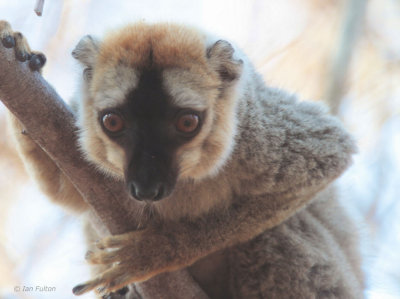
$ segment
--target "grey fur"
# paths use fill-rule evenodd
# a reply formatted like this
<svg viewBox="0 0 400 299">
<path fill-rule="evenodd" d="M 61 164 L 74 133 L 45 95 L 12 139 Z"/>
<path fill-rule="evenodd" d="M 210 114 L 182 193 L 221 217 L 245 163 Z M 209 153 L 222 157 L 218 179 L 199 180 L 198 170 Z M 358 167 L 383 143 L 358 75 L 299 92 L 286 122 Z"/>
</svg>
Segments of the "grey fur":
<svg viewBox="0 0 400 299">
<path fill-rule="evenodd" d="M 281 224 L 261 232 L 253 239 L 227 249 L 217 254 L 217 258 L 210 256 L 210 262 L 205 258 L 192 267 L 193 274 L 199 276 L 198 280 L 203 282 L 213 298 L 362 298 L 363 280 L 358 249 L 358 240 L 355 228 L 337 201 L 334 186 L 330 185 L 351 163 L 351 156 L 355 151 L 354 141 L 345 131 L 337 119 L 328 115 L 321 105 L 298 101 L 295 96 L 280 90 L 266 87 L 258 75 L 254 74 L 249 80 L 246 91 L 240 99 L 239 110 L 239 127 L 232 156 L 222 172 L 212 180 L 219 181 L 229 180 L 236 199 L 231 204 L 239 209 L 245 204 L 249 212 L 245 216 L 240 212 L 235 215 L 235 209 L 230 210 L 229 215 L 230 219 L 240 217 L 239 226 L 233 229 L 246 231 L 259 228 L 259 224 L 268 219 L 268 215 L 284 210 L 291 210 L 290 214 L 284 216 Z M 208 282 L 207 276 L 218 277 L 218 273 L 223 273 L 229 277 L 227 282 L 217 282 L 221 285 L 229 285 L 230 292 L 221 293 L 218 286 Z M 222 258 L 228 269 L 223 270 L 215 266 Z M 297 198 L 299 210 L 294 215 L 294 203 L 293 198 Z M 231 230 L 234 224 L 221 219 Z M 305 209 L 304 204 L 311 202 Z"/>
<path fill-rule="evenodd" d="M 83 36 L 72 52 L 72 56 L 80 62 L 85 67 L 83 73 L 84 78 L 86 81 L 90 81 L 92 77 L 93 68 L 96 60 L 99 46 L 99 41 L 90 35 Z"/>
<path fill-rule="evenodd" d="M 99 41 L 93 37 L 89 35 L 85 35 L 87 36 L 82 37 L 79 42 L 71 53 L 73 57 L 79 61 L 83 65 L 87 67 L 93 67 L 95 63 L 95 61 L 98 51 L 99 45 Z"/>
</svg>

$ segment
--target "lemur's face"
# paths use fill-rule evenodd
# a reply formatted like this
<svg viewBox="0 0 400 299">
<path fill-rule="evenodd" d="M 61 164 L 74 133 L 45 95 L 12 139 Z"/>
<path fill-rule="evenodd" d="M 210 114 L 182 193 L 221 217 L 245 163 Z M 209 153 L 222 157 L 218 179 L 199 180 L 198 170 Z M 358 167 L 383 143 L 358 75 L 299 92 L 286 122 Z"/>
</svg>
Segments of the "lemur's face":
<svg viewBox="0 0 400 299">
<path fill-rule="evenodd" d="M 177 90 L 168 83 L 176 83 L 176 74 L 179 78 L 184 70 L 175 69 L 165 70 L 150 67 L 141 70 L 133 69 L 135 76 L 134 82 L 124 82 L 130 85 L 123 94 L 123 98 L 117 100 L 109 98 L 104 102 L 110 90 L 101 90 L 104 85 L 103 80 L 109 80 L 108 76 L 101 75 L 101 79 L 94 73 L 94 79 L 98 81 L 97 91 L 94 99 L 97 105 L 92 116 L 99 129 L 97 133 L 102 140 L 107 161 L 113 165 L 119 174 L 123 175 L 129 191 L 134 198 L 143 199 L 158 200 L 169 195 L 172 191 L 178 178 L 201 176 L 198 168 L 202 153 L 198 151 L 199 145 L 203 143 L 211 128 L 213 109 L 208 109 L 206 99 L 215 96 L 211 93 L 205 98 L 204 94 L 197 94 L 186 86 Z M 184 94 L 174 94 L 174 91 L 182 92 Z"/>
<path fill-rule="evenodd" d="M 171 194 L 177 181 L 183 179 L 199 179 L 215 173 L 226 160 L 232 148 L 235 127 L 234 122 L 235 98 L 233 94 L 233 86 L 239 76 L 240 63 L 232 59 L 232 49 L 229 44 L 220 42 L 207 51 L 203 36 L 193 30 L 171 25 L 150 25 L 139 24 L 120 30 L 99 44 L 88 37 L 79 44 L 73 54 L 86 66 L 85 75 L 84 99 L 81 106 L 80 121 L 81 130 L 80 143 L 87 157 L 109 173 L 124 179 L 129 193 L 138 200 L 157 201 Z"/>
</svg>

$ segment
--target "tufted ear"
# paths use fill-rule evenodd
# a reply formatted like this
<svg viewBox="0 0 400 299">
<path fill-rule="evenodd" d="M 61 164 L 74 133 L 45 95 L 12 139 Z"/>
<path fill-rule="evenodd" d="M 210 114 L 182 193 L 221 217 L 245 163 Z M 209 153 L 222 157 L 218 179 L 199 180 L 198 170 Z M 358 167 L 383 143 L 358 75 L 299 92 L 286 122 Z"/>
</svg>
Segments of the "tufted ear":
<svg viewBox="0 0 400 299">
<path fill-rule="evenodd" d="M 234 81 L 239 78 L 241 73 L 243 61 L 239 59 L 235 59 L 233 56 L 234 52 L 234 49 L 230 43 L 224 40 L 219 40 L 207 49 L 207 57 L 210 62 L 212 67 L 218 72 L 220 76 L 223 81 L 228 83 Z"/>
<path fill-rule="evenodd" d="M 92 76 L 92 72 L 99 50 L 100 41 L 96 39 L 89 35 L 86 35 L 81 39 L 72 52 L 72 56 L 80 62 L 85 68 L 83 73 L 85 80 L 90 80 Z"/>
</svg>

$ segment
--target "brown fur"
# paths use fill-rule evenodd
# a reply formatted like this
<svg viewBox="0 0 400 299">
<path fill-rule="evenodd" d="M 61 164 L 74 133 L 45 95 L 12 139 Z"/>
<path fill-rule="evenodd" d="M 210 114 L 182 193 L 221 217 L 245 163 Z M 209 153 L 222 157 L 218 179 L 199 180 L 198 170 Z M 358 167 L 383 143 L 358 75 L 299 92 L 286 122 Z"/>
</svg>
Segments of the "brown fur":
<svg viewBox="0 0 400 299">
<path fill-rule="evenodd" d="M 113 291 L 124 285 L 148 279 L 157 274 L 186 267 L 211 298 L 361 298 L 363 283 L 354 229 L 341 207 L 337 204 L 332 183 L 350 164 L 355 144 L 337 120 L 330 116 L 318 105 L 298 101 L 296 97 L 281 90 L 266 87 L 245 56 L 225 41 L 209 41 L 207 36 L 193 29 L 171 24 L 153 24 L 138 23 L 113 32 L 102 41 L 86 36 L 72 53 L 84 66 L 84 77 L 78 111 L 82 151 L 86 157 L 106 172 L 123 179 L 124 151 L 105 135 L 98 124 L 98 112 L 102 109 L 120 104 L 126 92 L 135 88 L 142 69 L 150 65 L 162 71 L 164 87 L 174 99 L 174 103 L 183 108 L 207 108 L 207 115 L 200 133 L 176 152 L 180 168 L 177 184 L 169 197 L 151 204 L 143 203 L 143 211 L 133 211 L 127 201 L 125 209 L 135 217 L 141 217 L 143 230 L 106 238 L 97 244 L 97 249 L 87 255 L 88 261 L 109 268 L 90 281 L 75 288 L 75 293 L 80 294 L 98 287 L 105 287 L 105 291 Z M 38 159 L 29 153 L 33 150 L 21 151 L 28 163 L 33 163 L 36 175 L 51 196 L 57 195 L 62 185 L 52 179 L 54 166 L 43 158 Z M 41 176 L 37 174 L 51 170 L 51 176 Z M 76 201 L 75 208 L 85 207 Z M 26 146 L 19 140 L 21 148 Z"/>
</svg>

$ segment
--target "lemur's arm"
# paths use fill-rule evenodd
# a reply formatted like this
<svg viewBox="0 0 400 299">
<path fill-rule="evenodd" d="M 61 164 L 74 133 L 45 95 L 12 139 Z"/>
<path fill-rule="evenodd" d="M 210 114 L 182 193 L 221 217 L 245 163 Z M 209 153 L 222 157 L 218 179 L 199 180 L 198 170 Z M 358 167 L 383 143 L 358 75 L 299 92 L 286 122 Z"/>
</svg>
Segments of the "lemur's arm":
<svg viewBox="0 0 400 299">
<path fill-rule="evenodd" d="M 272 196 L 265 196 L 242 198 L 228 210 L 221 212 L 211 213 L 194 221 L 184 220 L 177 222 L 164 223 L 160 226 L 116 236 L 111 236 L 97 242 L 98 251 L 94 252 L 89 251 L 86 256 L 87 261 L 92 264 L 115 265 L 92 280 L 75 287 L 73 292 L 78 295 L 97 288 L 104 293 L 112 292 L 130 283 L 142 281 L 164 272 L 174 271 L 188 266 L 203 257 L 213 252 L 253 238 L 262 232 L 280 223 L 301 206 L 304 202 L 299 198 L 288 198 L 284 200 L 277 200 Z M 293 203 L 297 201 L 297 205 Z"/>
<path fill-rule="evenodd" d="M 28 135 L 22 125 L 15 116 L 8 112 L 8 123 L 19 153 L 29 174 L 34 177 L 42 191 L 53 201 L 66 207 L 74 211 L 80 212 L 87 209 L 87 205 L 70 181 L 53 161 Z M 20 32 L 14 32 L 6 21 L 0 21 L 0 36 L 3 46 L 10 48 L 14 48 L 16 58 L 22 62 L 29 60 L 30 70 L 41 72 L 46 60 L 43 54 L 31 50 L 25 37 Z"/>
</svg>

